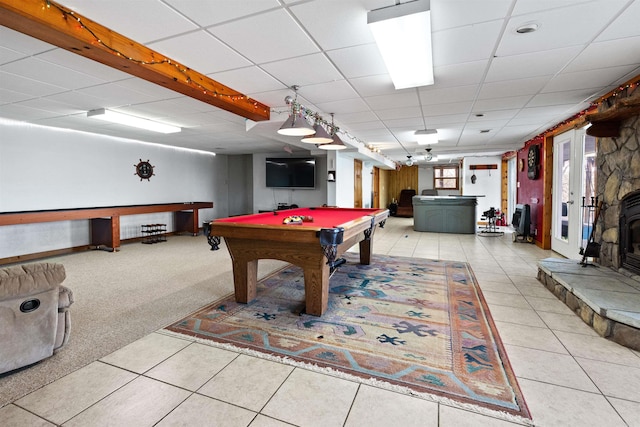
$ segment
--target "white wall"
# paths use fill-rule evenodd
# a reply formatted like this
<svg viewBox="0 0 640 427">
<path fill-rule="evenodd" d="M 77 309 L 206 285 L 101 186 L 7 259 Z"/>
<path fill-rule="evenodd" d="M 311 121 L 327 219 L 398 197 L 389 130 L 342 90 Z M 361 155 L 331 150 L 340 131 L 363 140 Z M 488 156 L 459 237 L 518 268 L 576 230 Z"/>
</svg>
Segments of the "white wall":
<svg viewBox="0 0 640 427">
<path fill-rule="evenodd" d="M 327 193 L 326 202 L 328 206 L 337 206 L 337 192 L 340 181 L 340 176 L 336 176 L 336 181 L 332 182 L 327 182 Z M 332 171 L 336 172 L 337 156 L 337 151 L 328 150 L 326 159 L 327 165 L 327 172 Z"/>
<path fill-rule="evenodd" d="M 354 178 L 354 159 L 338 152 L 336 155 L 336 206 L 344 208 L 354 208 L 354 187 L 355 183 Z"/>
<path fill-rule="evenodd" d="M 227 156 L 215 156 L 211 153 L 189 150 L 94 134 L 26 124 L 7 120 L 0 120 L 0 212 L 8 212 L 202 201 L 214 201 L 214 209 L 200 209 L 200 220 L 228 216 L 226 187 L 227 167 Z M 0 227 L 0 258 L 85 245 L 89 244 L 89 220 L 79 220 Z M 141 236 L 140 224 L 162 221 L 172 231 L 172 213 L 121 216 L 121 239 Z M 149 160 L 154 167 L 154 174 L 149 181 L 140 179 L 135 173 L 135 165 L 141 160 Z"/>
<path fill-rule="evenodd" d="M 308 207 L 321 206 L 327 202 L 327 174 L 326 157 L 320 156 L 311 156 L 316 158 L 316 166 L 315 189 L 283 189 L 267 188 L 265 183 L 266 175 L 266 157 L 286 157 L 281 153 L 258 153 L 253 155 L 253 213 L 257 213 L 260 210 L 272 210 L 276 209 L 279 203 L 289 204 L 295 204 L 301 207 Z M 291 155 L 291 157 L 307 157 L 300 155 Z"/>
<path fill-rule="evenodd" d="M 476 211 L 478 220 L 480 220 L 482 213 L 493 207 L 500 210 L 501 202 L 501 156 L 488 156 L 486 157 L 468 157 L 464 158 L 463 163 L 462 177 L 463 181 L 463 195 L 468 195 L 485 196 L 477 199 L 478 203 Z M 488 164 L 497 165 L 497 169 L 489 170 L 471 170 L 469 165 L 478 165 L 480 164 L 484 165 Z M 477 178 L 475 184 L 472 184 L 471 177 L 475 173 Z"/>
<path fill-rule="evenodd" d="M 252 155 L 233 155 L 228 157 L 228 177 L 227 181 L 228 191 L 228 205 L 229 209 L 228 213 L 230 216 L 237 215 L 249 214 L 253 212 L 253 162 Z"/>
</svg>

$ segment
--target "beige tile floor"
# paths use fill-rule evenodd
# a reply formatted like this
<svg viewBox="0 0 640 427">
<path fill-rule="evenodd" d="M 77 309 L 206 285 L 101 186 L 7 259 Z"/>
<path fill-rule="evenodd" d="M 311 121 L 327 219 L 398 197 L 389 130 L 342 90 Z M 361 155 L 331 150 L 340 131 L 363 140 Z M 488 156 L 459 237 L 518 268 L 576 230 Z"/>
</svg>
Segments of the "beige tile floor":
<svg viewBox="0 0 640 427">
<path fill-rule="evenodd" d="M 508 426 L 509 422 L 402 394 L 193 342 L 156 332 L 101 359 L 0 409 L 0 425 L 6 426 L 249 426 L 256 427 L 279 426 Z M 413 232 L 411 219 L 390 218 L 385 228 L 376 231 L 373 252 L 393 255 L 455 260 L 469 262 L 485 295 L 536 425 L 543 426 L 640 426 L 640 354 L 599 337 L 536 280 L 536 260 L 555 255 L 530 244 L 513 242 L 509 233 L 502 237 L 424 233 Z"/>
</svg>

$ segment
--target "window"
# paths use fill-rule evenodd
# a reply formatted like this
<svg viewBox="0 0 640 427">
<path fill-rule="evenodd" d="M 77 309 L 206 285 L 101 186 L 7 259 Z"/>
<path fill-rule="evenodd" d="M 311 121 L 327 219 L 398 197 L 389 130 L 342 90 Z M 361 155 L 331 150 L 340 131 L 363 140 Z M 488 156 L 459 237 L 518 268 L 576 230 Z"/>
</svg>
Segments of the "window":
<svg viewBox="0 0 640 427">
<path fill-rule="evenodd" d="M 459 170 L 458 166 L 434 166 L 434 189 L 455 190 L 459 189 Z"/>
</svg>

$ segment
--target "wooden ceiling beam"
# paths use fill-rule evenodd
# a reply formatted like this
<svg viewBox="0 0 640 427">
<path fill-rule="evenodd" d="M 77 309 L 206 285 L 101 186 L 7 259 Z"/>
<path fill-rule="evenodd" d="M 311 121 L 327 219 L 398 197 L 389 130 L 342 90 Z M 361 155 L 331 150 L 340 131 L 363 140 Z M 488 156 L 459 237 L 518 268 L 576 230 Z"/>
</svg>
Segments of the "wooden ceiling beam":
<svg viewBox="0 0 640 427">
<path fill-rule="evenodd" d="M 0 25 L 4 26 L 132 75 L 167 88 L 254 121 L 270 120 L 270 108 L 263 104 L 169 58 L 62 6 L 50 0 L 0 0 Z"/>
</svg>

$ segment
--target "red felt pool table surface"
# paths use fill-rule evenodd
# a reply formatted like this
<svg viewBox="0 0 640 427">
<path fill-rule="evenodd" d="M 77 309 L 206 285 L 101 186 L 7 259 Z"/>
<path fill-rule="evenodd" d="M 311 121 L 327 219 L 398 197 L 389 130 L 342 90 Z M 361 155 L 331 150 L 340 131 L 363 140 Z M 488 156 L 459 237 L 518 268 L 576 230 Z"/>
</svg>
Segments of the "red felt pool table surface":
<svg viewBox="0 0 640 427">
<path fill-rule="evenodd" d="M 333 228 L 342 226 L 351 221 L 367 216 L 375 215 L 381 209 L 359 208 L 349 208 L 312 207 L 308 208 L 300 208 L 284 210 L 279 210 L 257 214 L 232 217 L 215 220 L 214 222 L 219 222 L 243 224 L 262 225 L 272 226 L 279 225 L 284 225 L 283 220 L 290 216 L 299 216 L 312 217 L 314 221 L 306 222 L 302 224 L 286 224 L 287 227 L 295 227 L 300 225 L 317 228 Z"/>
<path fill-rule="evenodd" d="M 370 264 L 372 249 L 372 239 L 375 229 L 383 226 L 389 214 L 387 209 L 349 208 L 300 208 L 218 219 L 210 223 L 210 236 L 223 237 L 232 260 L 234 279 L 235 298 L 237 302 L 247 303 L 257 297 L 257 264 L 259 259 L 275 259 L 285 261 L 301 267 L 304 273 L 305 291 L 305 311 L 309 314 L 321 316 L 327 307 L 330 271 L 328 255 L 330 249 L 333 256 L 339 257 L 352 246 L 359 242 L 360 264 Z M 320 230 L 340 228 L 341 240 L 332 245 L 321 243 Z M 296 224 L 283 224 L 283 220 L 290 216 L 299 216 L 312 217 L 313 221 Z"/>
</svg>

